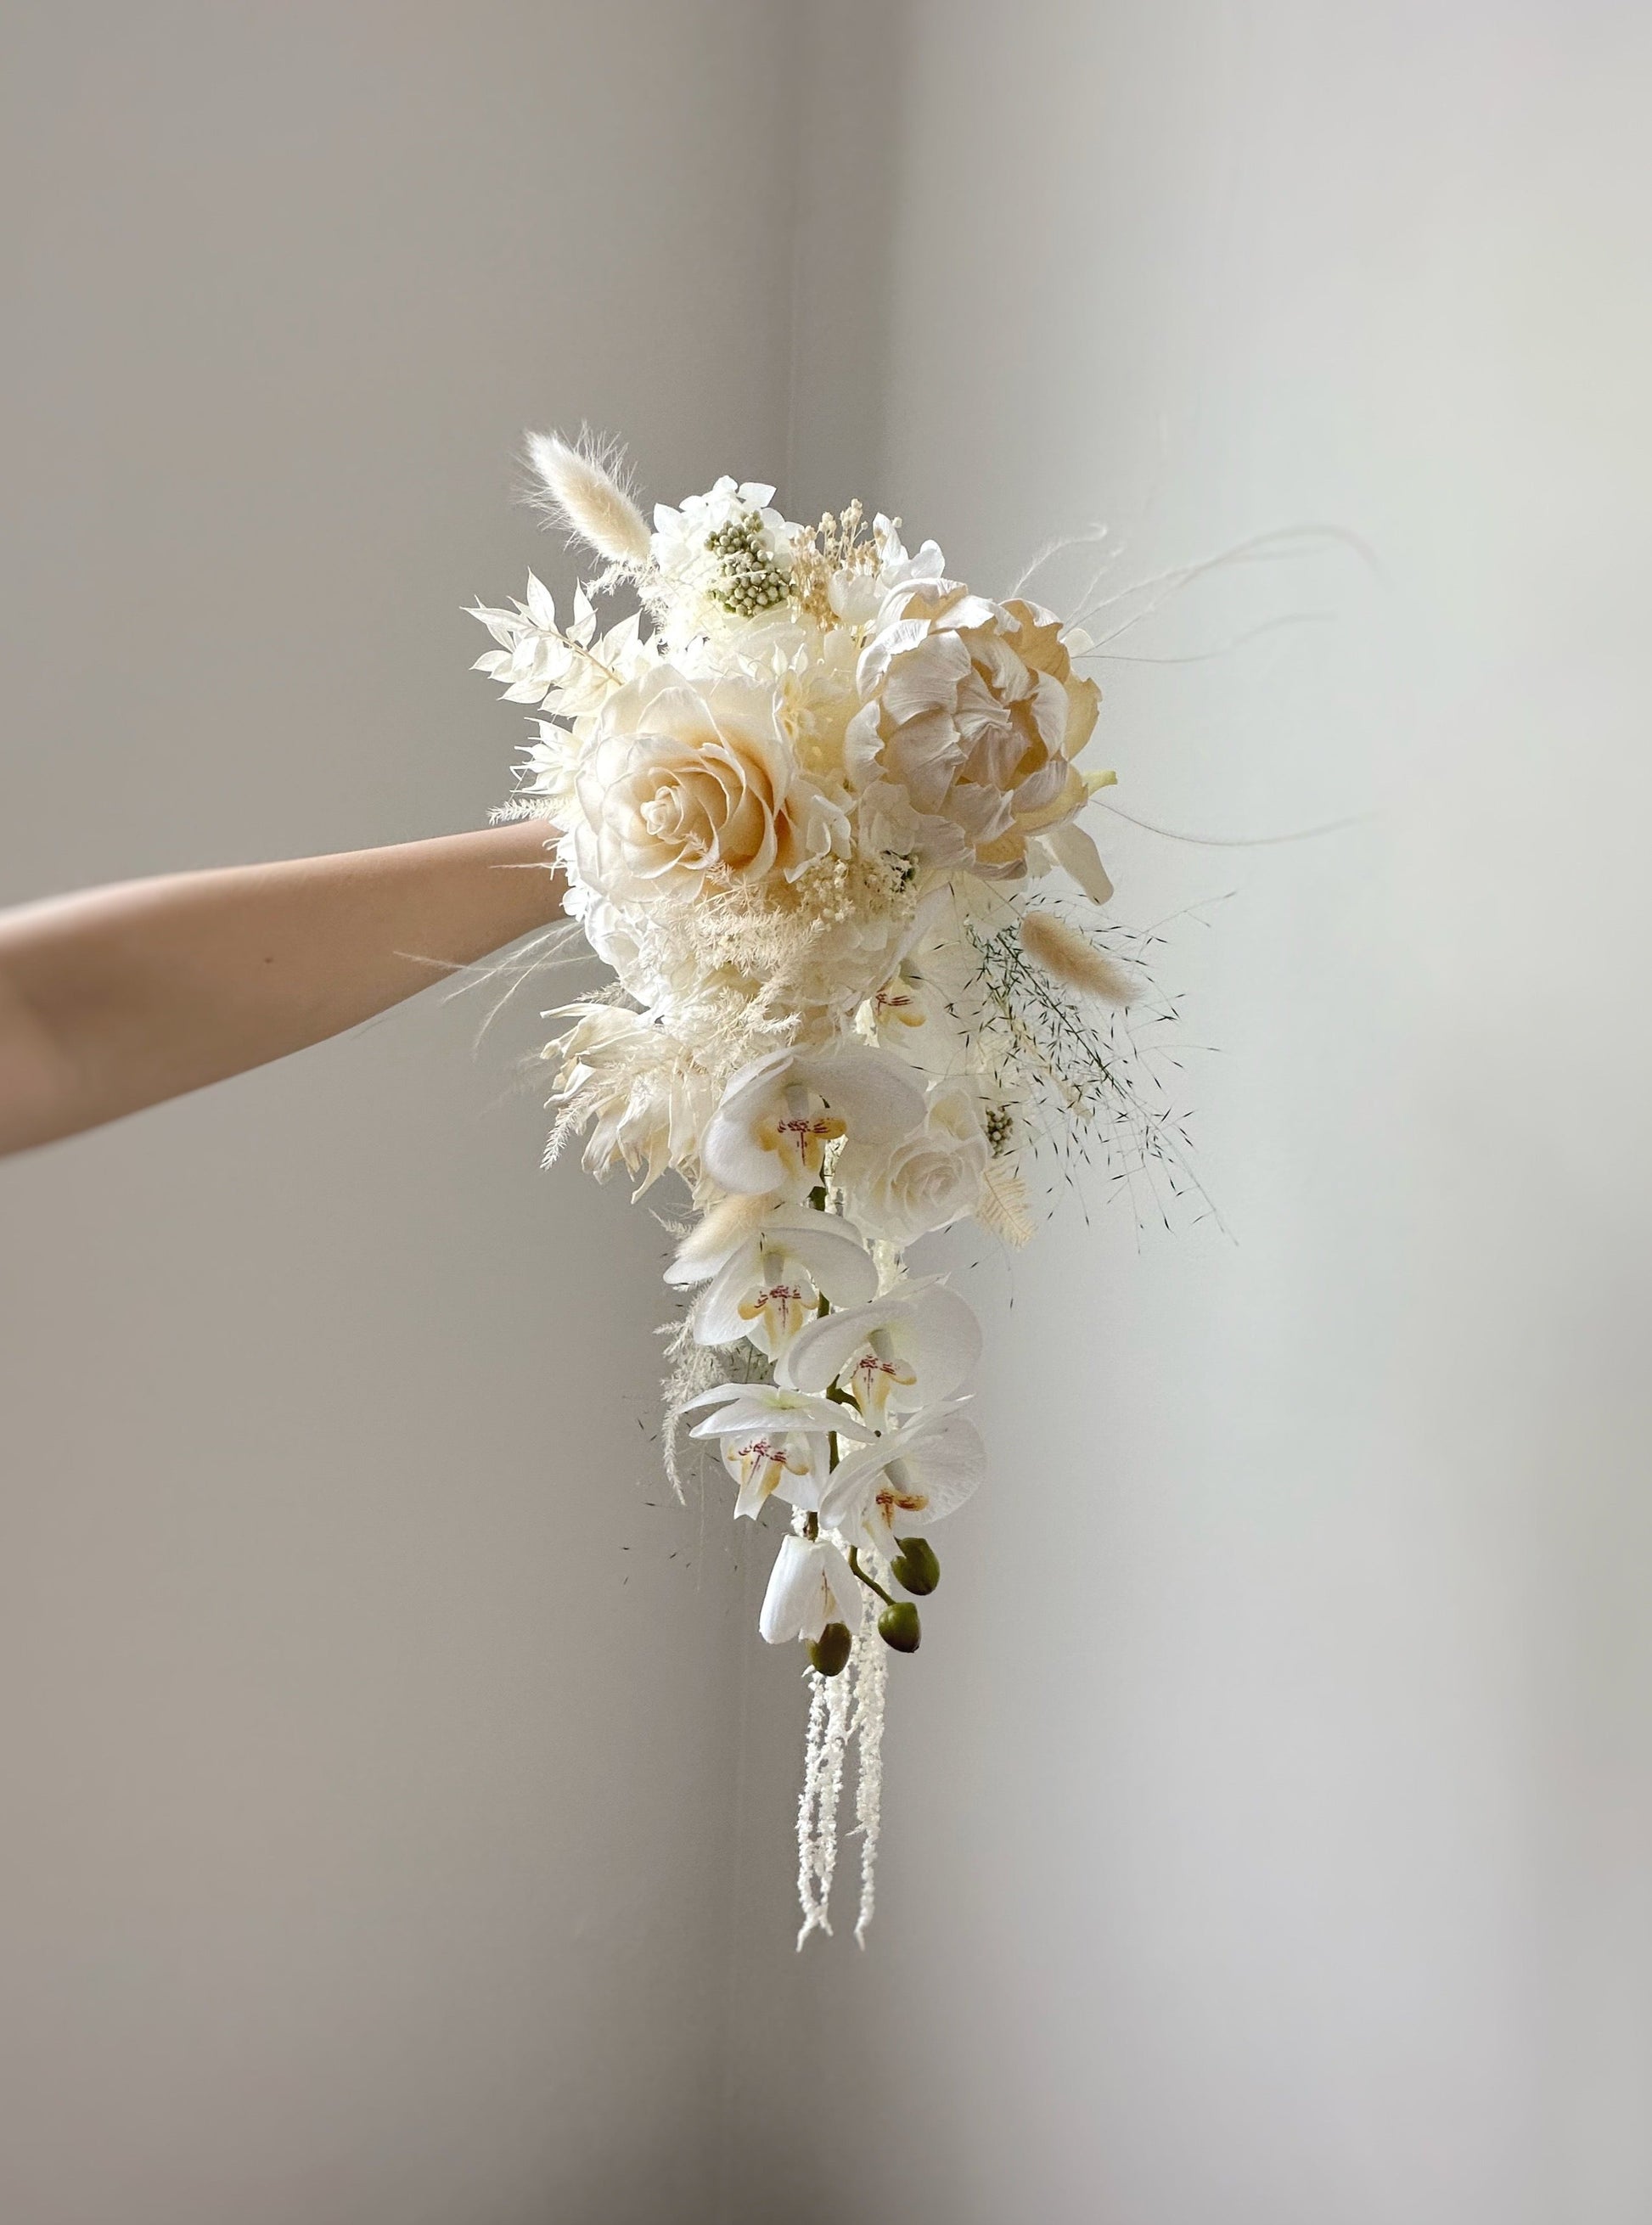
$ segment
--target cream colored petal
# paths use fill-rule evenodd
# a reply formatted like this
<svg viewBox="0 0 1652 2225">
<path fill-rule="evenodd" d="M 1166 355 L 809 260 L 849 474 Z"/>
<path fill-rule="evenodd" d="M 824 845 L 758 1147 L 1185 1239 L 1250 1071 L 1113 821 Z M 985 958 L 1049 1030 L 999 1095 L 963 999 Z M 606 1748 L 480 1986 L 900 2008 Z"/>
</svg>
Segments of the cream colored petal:
<svg viewBox="0 0 1652 2225">
<path fill-rule="evenodd" d="M 1059 680 L 1046 673 L 1041 675 L 1029 707 L 1031 719 L 1041 738 L 1053 753 L 1065 751 L 1070 713 L 1068 689 Z"/>
<path fill-rule="evenodd" d="M 960 684 L 971 675 L 972 667 L 967 648 L 955 635 L 932 635 L 892 663 L 882 694 L 886 719 L 896 724 L 950 706 Z"/>
<path fill-rule="evenodd" d="M 1115 891 L 1092 836 L 1073 821 L 1045 832 L 1041 838 L 1056 859 L 1092 900 L 1101 905 L 1108 902 Z"/>
</svg>

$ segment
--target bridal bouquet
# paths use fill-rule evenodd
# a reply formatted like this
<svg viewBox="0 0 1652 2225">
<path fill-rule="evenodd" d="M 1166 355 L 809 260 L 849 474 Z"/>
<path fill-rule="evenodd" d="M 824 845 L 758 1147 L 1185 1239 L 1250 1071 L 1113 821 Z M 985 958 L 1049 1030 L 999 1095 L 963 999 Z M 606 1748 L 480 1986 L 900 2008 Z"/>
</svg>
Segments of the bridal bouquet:
<svg viewBox="0 0 1652 2225">
<path fill-rule="evenodd" d="M 1089 639 L 1031 600 L 996 600 L 950 577 L 933 541 L 908 554 L 896 520 L 851 507 L 806 528 L 772 508 L 772 488 L 729 479 L 644 521 L 608 451 L 536 435 L 529 448 L 543 503 L 601 561 L 562 623 L 540 580 L 511 608 L 475 610 L 497 644 L 477 666 L 541 713 L 506 815 L 543 817 L 568 886 L 566 910 L 613 979 L 555 1013 L 553 1155 L 573 1136 L 598 1178 L 623 1167 L 642 1195 L 668 1172 L 681 1178 L 693 1208 L 665 1279 L 685 1296 L 667 1385 L 667 1467 L 680 1489 L 680 1431 L 715 1450 L 740 1518 L 788 1509 L 758 1620 L 763 1639 L 805 1646 L 811 1705 L 799 1839 L 804 1937 L 827 1921 L 845 1759 L 857 1751 L 862 1937 L 871 1910 L 880 1785 L 878 1743 L 889 1655 L 915 1654 L 941 1574 L 933 1533 L 981 1484 L 988 1458 L 966 1405 L 983 1337 L 971 1308 L 943 1277 L 911 1271 L 908 1247 L 967 1216 L 1011 1245 L 1031 1233 L 1028 1178 L 1034 1153 L 1120 1122 L 1150 1150 L 1155 1141 L 1114 1019 L 1139 985 L 1102 925 L 1111 884 L 1081 815 L 1113 774 L 1088 767 L 1100 694 L 1074 668 Z M 604 626 L 597 601 L 619 593 L 633 607 Z"/>
</svg>

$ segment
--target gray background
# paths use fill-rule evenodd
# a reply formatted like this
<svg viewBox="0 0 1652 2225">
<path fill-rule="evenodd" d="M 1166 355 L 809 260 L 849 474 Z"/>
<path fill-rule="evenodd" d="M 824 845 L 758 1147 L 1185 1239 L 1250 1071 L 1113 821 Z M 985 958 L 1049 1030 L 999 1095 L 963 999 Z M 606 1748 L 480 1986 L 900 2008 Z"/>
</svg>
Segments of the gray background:
<svg viewBox="0 0 1652 2225">
<path fill-rule="evenodd" d="M 1216 579 L 1114 646 L 1134 656 L 1204 656 L 1263 618 L 1335 612 L 1231 657 L 1109 666 L 1104 721 L 1123 808 L 1178 827 L 1245 834 L 1364 813 L 1351 833 L 1275 849 L 1199 850 L 1101 822 L 1126 919 L 1173 919 L 1161 975 L 1180 994 L 1209 1216 L 1167 1234 L 1095 1184 L 1022 1257 L 948 1239 L 991 1331 L 981 1400 L 994 1481 L 946 1537 L 947 1584 L 892 1707 L 883 1906 L 871 1947 L 790 1945 L 798 1664 L 754 1639 L 757 1584 L 720 1506 L 674 1509 L 655 1468 L 658 1227 L 570 1167 L 538 1177 L 532 1014 L 433 995 L 346 1040 L 5 1170 L 0 2212 L 20 2225 L 407 2225 L 894 2216 L 934 2224 L 1638 2225 L 1652 2208 L 1646 1313 L 1646 269 L 1645 22 L 1627 6 L 945 5 L 350 5 L 14 7 L 6 27 L 3 894 L 439 831 L 484 812 L 517 729 L 465 668 L 482 643 L 459 605 L 566 567 L 510 498 L 521 428 L 592 419 L 628 433 L 651 494 L 761 473 L 799 516 L 855 491 L 900 510 L 984 586 L 1003 584 L 1051 529 L 1114 523 L 1121 583 L 1281 524 L 1328 521 L 1380 554 Z"/>
</svg>

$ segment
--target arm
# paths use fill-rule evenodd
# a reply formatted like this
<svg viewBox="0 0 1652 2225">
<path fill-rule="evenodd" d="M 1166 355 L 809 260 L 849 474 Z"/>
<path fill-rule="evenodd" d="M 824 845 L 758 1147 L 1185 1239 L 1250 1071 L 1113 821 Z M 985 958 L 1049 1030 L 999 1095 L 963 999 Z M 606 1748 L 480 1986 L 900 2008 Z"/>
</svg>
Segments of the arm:
<svg viewBox="0 0 1652 2225">
<path fill-rule="evenodd" d="M 0 1152 L 16 1151 L 83 1130 L 275 1059 L 351 1027 L 557 916 L 564 886 L 543 851 L 549 827 L 531 821 L 484 831 L 311 859 L 189 873 L 122 884 L 0 912 Z"/>
</svg>

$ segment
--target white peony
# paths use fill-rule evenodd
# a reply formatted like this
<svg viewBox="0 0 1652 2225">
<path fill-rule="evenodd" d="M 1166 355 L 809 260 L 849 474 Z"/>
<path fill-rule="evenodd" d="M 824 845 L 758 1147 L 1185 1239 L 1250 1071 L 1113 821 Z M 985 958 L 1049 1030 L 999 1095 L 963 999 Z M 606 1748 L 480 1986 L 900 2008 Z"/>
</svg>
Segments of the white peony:
<svg viewBox="0 0 1652 2225">
<path fill-rule="evenodd" d="M 598 958 L 612 968 L 626 988 L 645 1003 L 651 1002 L 655 984 L 647 970 L 642 922 L 624 908 L 586 890 L 575 889 L 565 904 L 565 910 L 579 921 L 587 941 Z"/>
<path fill-rule="evenodd" d="M 1071 821 L 1088 798 L 1088 786 L 1073 762 L 1094 728 L 1099 696 L 1094 683 L 1074 675 L 1058 620 L 1024 601 L 998 605 L 946 579 L 918 581 L 891 594 L 858 665 L 858 682 L 865 702 L 845 736 L 845 759 L 870 784 L 880 777 L 902 787 L 924 825 L 923 855 L 939 864 L 952 862 L 961 835 L 978 872 L 1010 877 L 1026 871 L 1028 841 Z"/>
</svg>

